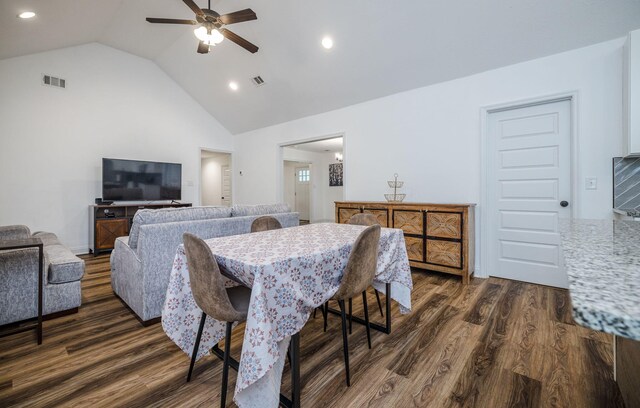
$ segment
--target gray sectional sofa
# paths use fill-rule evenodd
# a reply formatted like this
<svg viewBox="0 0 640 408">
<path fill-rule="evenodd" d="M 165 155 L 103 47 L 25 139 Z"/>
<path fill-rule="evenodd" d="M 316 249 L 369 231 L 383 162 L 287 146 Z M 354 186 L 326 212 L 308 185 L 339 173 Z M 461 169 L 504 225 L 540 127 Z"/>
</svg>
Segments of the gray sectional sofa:
<svg viewBox="0 0 640 408">
<path fill-rule="evenodd" d="M 177 248 L 182 242 L 182 236 L 186 231 L 205 239 L 216 237 L 249 233 L 252 221 L 261 215 L 270 215 L 278 219 L 283 227 L 297 226 L 299 222 L 299 214 L 291 211 L 285 203 L 271 205 L 220 207 L 197 207 L 148 210 L 139 210 L 134 217 L 129 237 L 118 237 L 111 255 L 111 280 L 113 290 L 132 310 L 144 325 L 156 322 L 161 315 L 173 262 Z"/>
<path fill-rule="evenodd" d="M 0 240 L 12 240 L 36 237 L 43 241 L 44 267 L 43 315 L 49 315 L 60 312 L 76 310 L 81 304 L 81 279 L 84 274 L 84 261 L 76 256 L 66 247 L 62 245 L 55 234 L 46 232 L 38 232 L 31 234 L 29 228 L 23 225 L 0 226 Z M 0 251 L 0 326 L 37 317 L 38 252 L 37 247 L 27 249 Z"/>
</svg>

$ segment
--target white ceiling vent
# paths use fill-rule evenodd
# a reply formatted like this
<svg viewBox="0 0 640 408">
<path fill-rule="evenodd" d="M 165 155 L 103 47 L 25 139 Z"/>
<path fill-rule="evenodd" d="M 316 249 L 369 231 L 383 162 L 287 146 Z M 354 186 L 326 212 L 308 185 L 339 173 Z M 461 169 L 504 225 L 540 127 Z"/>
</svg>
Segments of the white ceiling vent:
<svg viewBox="0 0 640 408">
<path fill-rule="evenodd" d="M 66 80 L 61 78 L 56 77 L 49 75 L 44 74 L 42 78 L 43 84 L 44 85 L 57 87 L 62 88 L 66 88 Z"/>
<path fill-rule="evenodd" d="M 252 78 L 252 81 L 255 86 L 261 86 L 265 84 L 265 82 L 259 75 Z"/>
</svg>

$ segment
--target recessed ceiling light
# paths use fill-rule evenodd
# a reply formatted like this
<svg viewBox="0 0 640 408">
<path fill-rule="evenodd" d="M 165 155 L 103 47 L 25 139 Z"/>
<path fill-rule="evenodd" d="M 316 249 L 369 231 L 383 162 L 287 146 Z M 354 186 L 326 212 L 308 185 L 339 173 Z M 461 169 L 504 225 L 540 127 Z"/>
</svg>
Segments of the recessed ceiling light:
<svg viewBox="0 0 640 408">
<path fill-rule="evenodd" d="M 30 11 L 26 11 L 19 14 L 18 17 L 22 19 L 28 19 L 32 18 L 36 16 L 35 12 Z"/>
<path fill-rule="evenodd" d="M 229 87 L 229 88 L 233 90 L 233 91 L 237 91 L 239 87 L 237 83 L 237 82 L 232 81 L 228 83 Z"/>
<path fill-rule="evenodd" d="M 27 19 L 28 18 L 34 18 L 36 15 L 37 14 L 32 11 L 23 11 L 22 13 L 18 14 L 18 17 Z"/>
<path fill-rule="evenodd" d="M 326 36 L 328 37 L 324 37 L 321 42 L 323 47 L 326 49 L 331 49 L 333 46 L 333 41 L 330 37 Z"/>
</svg>

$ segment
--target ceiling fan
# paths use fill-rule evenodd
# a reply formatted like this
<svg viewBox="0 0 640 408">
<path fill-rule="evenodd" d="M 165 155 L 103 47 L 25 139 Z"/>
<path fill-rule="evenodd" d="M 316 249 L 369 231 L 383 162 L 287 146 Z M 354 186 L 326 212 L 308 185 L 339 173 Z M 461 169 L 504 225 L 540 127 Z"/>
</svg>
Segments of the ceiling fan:
<svg viewBox="0 0 640 408">
<path fill-rule="evenodd" d="M 147 22 L 154 23 L 173 24 L 200 25 L 193 32 L 199 40 L 197 52 L 201 54 L 205 54 L 209 52 L 210 47 L 220 43 L 225 37 L 253 54 L 260 49 L 255 45 L 224 27 L 223 26 L 257 19 L 255 12 L 250 9 L 246 9 L 223 15 L 220 15 L 211 9 L 210 0 L 208 0 L 208 9 L 202 9 L 192 0 L 182 0 L 196 15 L 194 20 L 158 18 L 146 18 Z"/>
</svg>

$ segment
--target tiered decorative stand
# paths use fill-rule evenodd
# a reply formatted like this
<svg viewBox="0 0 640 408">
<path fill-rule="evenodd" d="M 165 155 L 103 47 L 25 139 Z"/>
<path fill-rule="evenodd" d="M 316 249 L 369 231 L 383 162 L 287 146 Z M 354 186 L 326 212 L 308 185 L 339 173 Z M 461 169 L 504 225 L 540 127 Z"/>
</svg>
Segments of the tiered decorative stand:
<svg viewBox="0 0 640 408">
<path fill-rule="evenodd" d="M 398 189 L 402 188 L 404 181 L 398 181 L 398 174 L 396 173 L 393 181 L 388 181 L 389 188 L 393 188 L 393 194 L 384 194 L 385 198 L 388 202 L 402 202 L 406 196 L 406 194 L 397 192 Z"/>
</svg>

